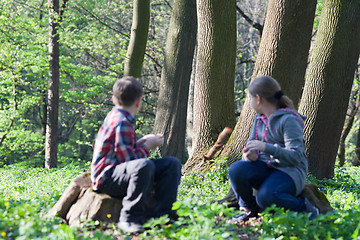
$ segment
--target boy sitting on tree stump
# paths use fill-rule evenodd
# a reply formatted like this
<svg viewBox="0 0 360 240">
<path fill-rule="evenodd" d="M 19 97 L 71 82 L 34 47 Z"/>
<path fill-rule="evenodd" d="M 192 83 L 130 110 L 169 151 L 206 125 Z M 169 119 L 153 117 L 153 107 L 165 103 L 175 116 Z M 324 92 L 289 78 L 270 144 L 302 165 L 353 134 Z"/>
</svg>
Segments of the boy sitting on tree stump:
<svg viewBox="0 0 360 240">
<path fill-rule="evenodd" d="M 181 173 L 181 165 L 179 160 L 174 157 L 166 157 L 159 159 L 148 159 L 149 151 L 163 144 L 164 139 L 162 135 L 149 134 L 136 141 L 135 128 L 135 116 L 140 108 L 143 91 L 140 82 L 135 77 L 123 77 L 115 82 L 113 89 L 113 94 L 112 99 L 114 106 L 112 110 L 108 113 L 100 129 L 96 138 L 91 168 L 91 177 L 92 187 L 94 191 L 107 194 L 113 197 L 122 199 L 122 206 L 118 226 L 122 231 L 133 233 L 139 233 L 144 231 L 142 223 L 152 217 L 158 217 L 165 214 L 172 214 L 171 210 L 172 204 L 176 201 L 178 185 L 179 185 Z"/>
</svg>

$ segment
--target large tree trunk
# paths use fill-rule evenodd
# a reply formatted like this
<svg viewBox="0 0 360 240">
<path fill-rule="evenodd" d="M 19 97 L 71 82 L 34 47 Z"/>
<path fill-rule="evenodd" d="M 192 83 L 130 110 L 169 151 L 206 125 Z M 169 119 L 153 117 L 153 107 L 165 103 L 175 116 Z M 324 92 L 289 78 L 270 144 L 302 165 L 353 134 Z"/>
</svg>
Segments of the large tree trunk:
<svg viewBox="0 0 360 240">
<path fill-rule="evenodd" d="M 268 4 L 268 8 L 264 27 L 254 71 L 253 78 L 262 75 L 268 75 L 274 77 L 281 84 L 283 91 L 294 101 L 295 107 L 301 95 L 301 91 L 304 81 L 311 39 L 313 23 L 316 5 L 316 0 L 309 1 L 295 0 L 297 1 L 283 0 L 270 0 Z M 255 112 L 251 108 L 247 97 L 233 133 L 223 151 L 221 156 L 228 156 L 229 164 L 241 158 L 242 149 L 247 141 Z"/>
<path fill-rule="evenodd" d="M 57 167 L 58 134 L 58 116 L 59 94 L 59 35 L 58 30 L 59 22 L 58 24 L 59 10 L 59 0 L 48 0 L 49 8 L 49 82 L 48 96 L 47 113 L 47 118 L 45 148 L 45 167 L 49 169 Z"/>
<path fill-rule="evenodd" d="M 301 113 L 308 117 L 305 129 L 305 139 L 309 161 L 309 169 L 312 174 L 319 179 L 332 177 L 334 173 L 334 166 L 340 138 L 346 114 L 351 89 L 354 77 L 354 73 L 360 50 L 360 1 L 356 0 L 325 0 L 324 3 L 314 48 L 306 78 L 306 82 L 303 95 L 299 109 Z"/>
<path fill-rule="evenodd" d="M 197 28 L 196 21 L 196 0 L 176 0 L 173 5 L 173 9 L 166 45 L 164 67 L 162 72 L 159 96 L 158 101 L 154 129 L 154 133 L 160 133 L 164 135 L 164 143 L 160 148 L 161 155 L 166 156 L 175 156 L 180 159 L 183 164 L 186 160 L 185 143 L 187 108 L 190 78 L 192 69 L 192 65 L 196 40 L 196 32 Z"/>
<path fill-rule="evenodd" d="M 236 0 L 230 0 L 226 1 L 218 0 L 197 0 L 198 26 L 198 44 L 196 64 L 195 86 L 194 93 L 194 112 L 193 145 L 192 155 L 183 168 L 184 171 L 190 171 L 200 166 L 202 161 L 202 154 L 213 145 L 216 140 L 218 135 L 226 126 L 233 127 L 235 119 L 234 108 L 234 80 L 236 45 Z"/>
<path fill-rule="evenodd" d="M 131 35 L 125 61 L 124 72 L 124 76 L 133 76 L 139 78 L 141 75 L 142 68 L 145 51 L 147 41 L 149 25 L 150 13 L 150 0 L 134 0 L 133 5 L 133 18 L 131 30 Z"/>
</svg>

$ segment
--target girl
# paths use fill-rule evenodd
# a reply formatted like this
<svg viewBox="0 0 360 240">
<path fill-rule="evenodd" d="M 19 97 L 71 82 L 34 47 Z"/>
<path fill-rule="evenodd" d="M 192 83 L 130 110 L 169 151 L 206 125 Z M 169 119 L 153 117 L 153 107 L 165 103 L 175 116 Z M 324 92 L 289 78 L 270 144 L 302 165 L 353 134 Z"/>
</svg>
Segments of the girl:
<svg viewBox="0 0 360 240">
<path fill-rule="evenodd" d="M 250 100 L 250 105 L 256 112 L 254 121 L 247 144 L 243 150 L 243 160 L 236 162 L 229 167 L 229 178 L 231 186 L 239 202 L 240 208 L 244 213 L 233 218 L 233 222 L 241 220 L 245 221 L 252 217 L 257 217 L 260 209 L 264 209 L 274 204 L 279 207 L 299 212 L 311 212 L 311 219 L 315 217 L 319 214 L 319 210 L 314 206 L 305 198 L 297 197 L 302 191 L 304 187 L 308 168 L 308 163 L 306 155 L 303 135 L 304 121 L 305 117 L 302 116 L 294 110 L 292 101 L 282 93 L 279 83 L 274 79 L 268 76 L 260 76 L 252 81 L 248 89 Z M 253 189 L 258 190 L 256 196 L 253 196 Z"/>
</svg>

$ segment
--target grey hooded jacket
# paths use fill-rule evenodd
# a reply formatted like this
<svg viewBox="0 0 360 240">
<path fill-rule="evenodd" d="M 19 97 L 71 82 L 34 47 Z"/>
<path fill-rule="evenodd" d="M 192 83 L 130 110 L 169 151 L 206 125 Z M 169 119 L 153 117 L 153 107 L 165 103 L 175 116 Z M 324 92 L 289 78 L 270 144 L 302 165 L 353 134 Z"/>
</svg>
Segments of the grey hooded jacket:
<svg viewBox="0 0 360 240">
<path fill-rule="evenodd" d="M 296 195 L 300 194 L 304 188 L 308 169 L 308 161 L 305 152 L 305 146 L 303 134 L 304 124 L 305 117 L 301 115 L 293 109 L 286 108 L 282 108 L 267 118 L 263 115 L 257 114 L 254 121 L 248 141 L 253 140 L 259 140 L 266 143 L 264 152 L 259 152 L 259 159 L 257 160 L 264 161 L 270 167 L 274 168 L 287 174 L 291 177 L 296 187 Z"/>
</svg>

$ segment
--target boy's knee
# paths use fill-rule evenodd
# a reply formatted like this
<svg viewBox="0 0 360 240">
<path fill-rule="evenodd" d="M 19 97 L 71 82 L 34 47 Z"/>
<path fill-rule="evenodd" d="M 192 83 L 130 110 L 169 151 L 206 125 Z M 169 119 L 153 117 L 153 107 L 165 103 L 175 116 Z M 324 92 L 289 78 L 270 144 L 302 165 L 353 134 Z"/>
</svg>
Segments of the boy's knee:
<svg viewBox="0 0 360 240">
<path fill-rule="evenodd" d="M 175 157 L 169 157 L 168 161 L 170 161 L 170 168 L 173 175 L 176 180 L 177 178 L 177 181 L 179 181 L 181 177 L 181 163 L 179 159 Z"/>
<path fill-rule="evenodd" d="M 167 166 L 167 168 L 172 170 L 173 171 L 180 172 L 181 170 L 181 163 L 179 159 L 178 158 L 169 156 L 170 157 L 166 157 L 162 159 L 162 161 L 166 161 L 165 166 Z"/>
<path fill-rule="evenodd" d="M 171 165 L 176 169 L 180 171 L 181 167 L 181 163 L 179 159 L 175 157 L 170 157 L 170 160 L 172 164 Z"/>
<path fill-rule="evenodd" d="M 155 165 L 151 160 L 147 159 L 143 159 L 139 160 L 134 160 L 136 161 L 140 161 L 136 164 L 135 171 L 141 174 L 146 173 L 144 174 L 154 173 L 155 171 Z"/>
</svg>

